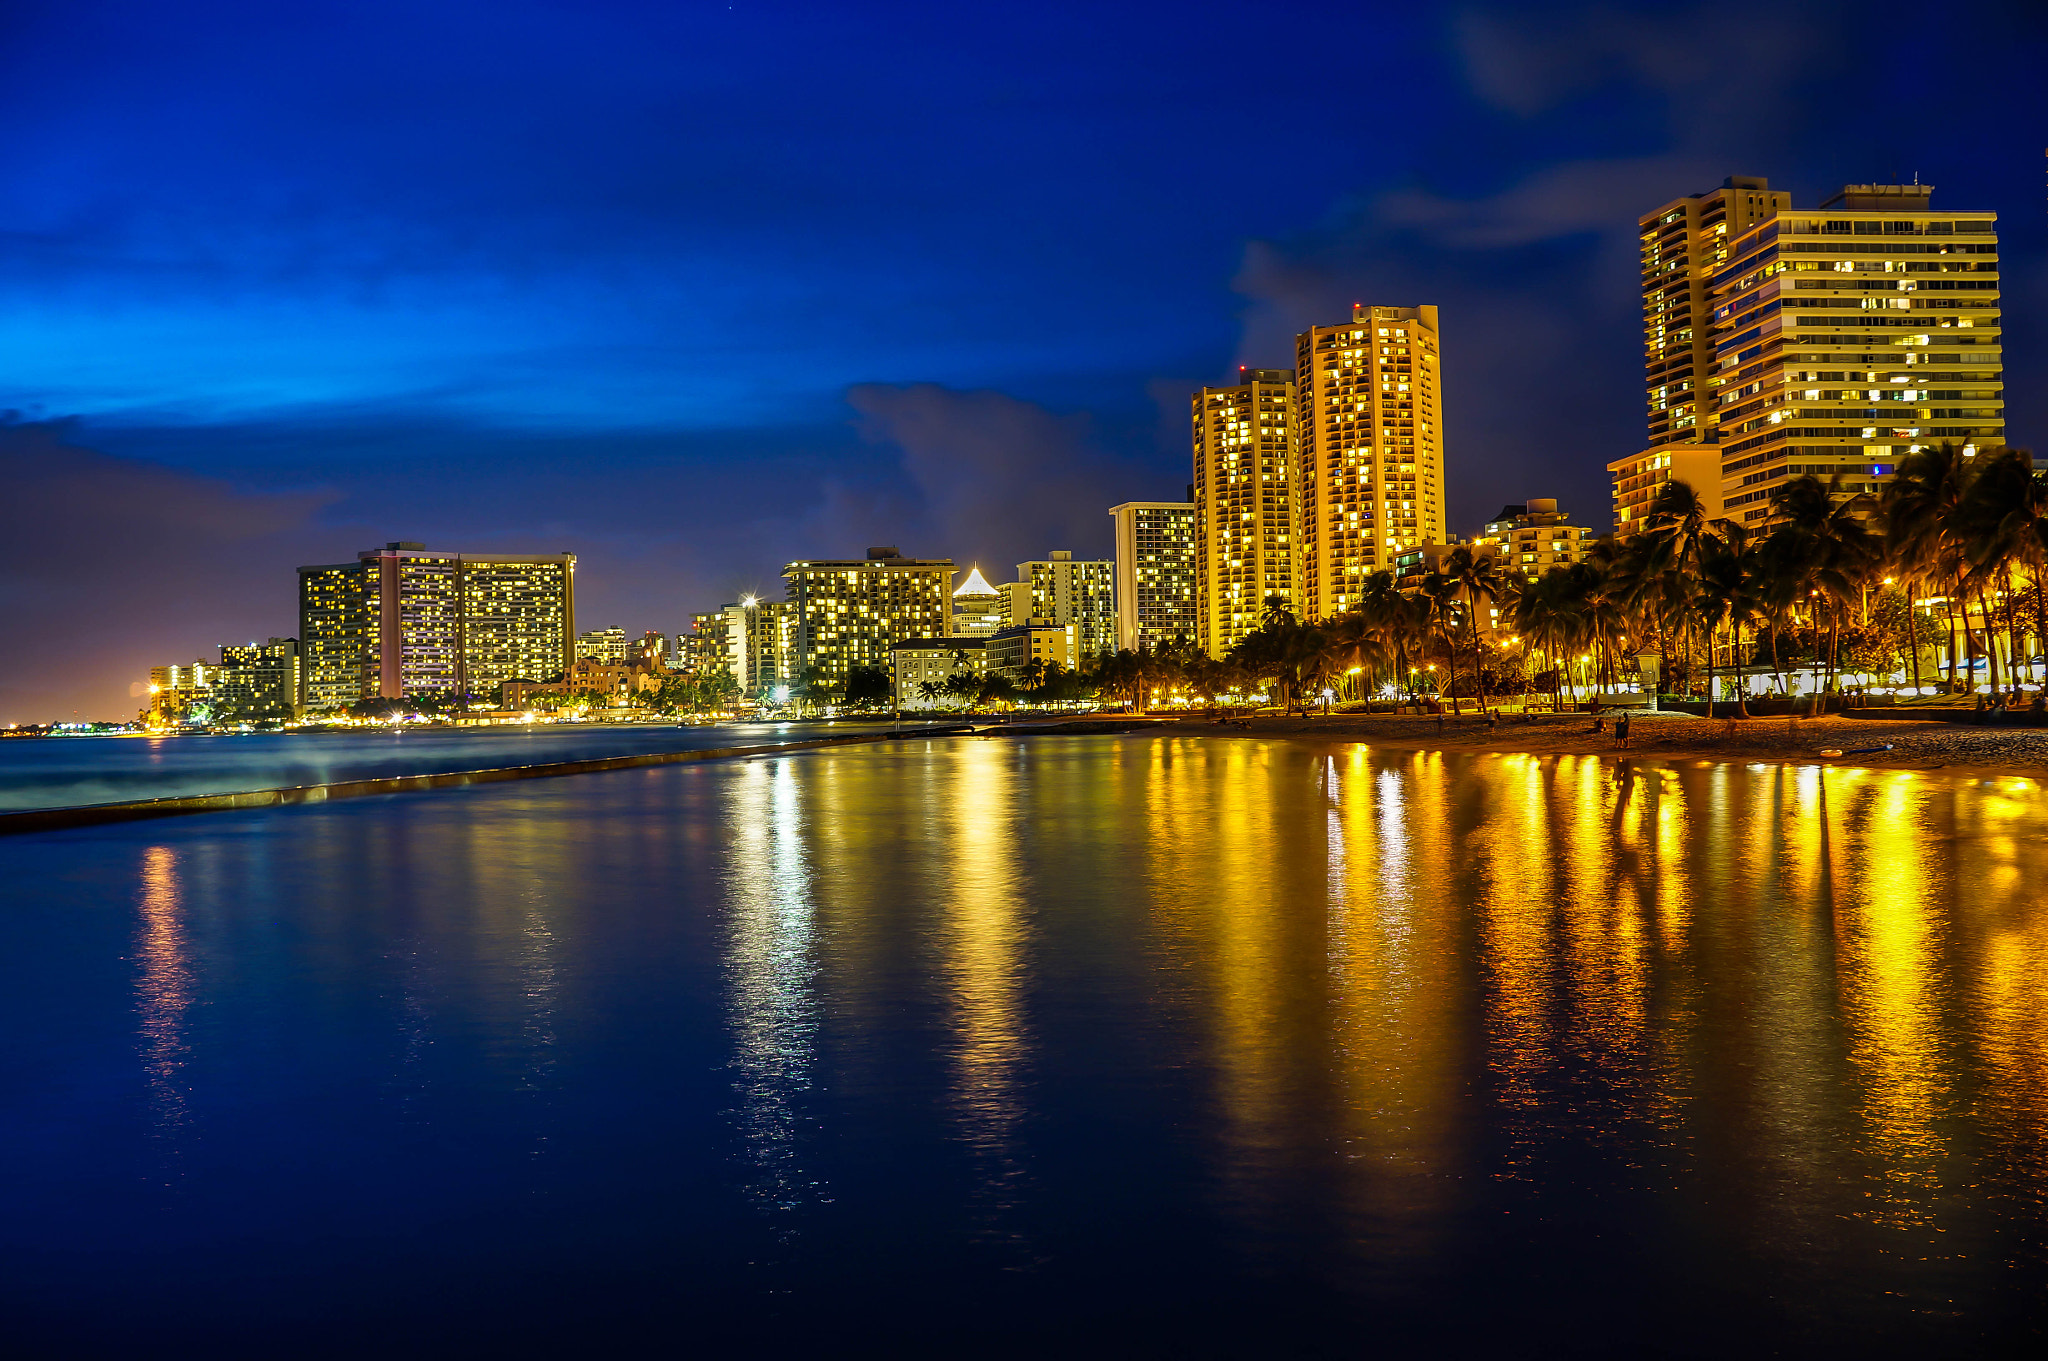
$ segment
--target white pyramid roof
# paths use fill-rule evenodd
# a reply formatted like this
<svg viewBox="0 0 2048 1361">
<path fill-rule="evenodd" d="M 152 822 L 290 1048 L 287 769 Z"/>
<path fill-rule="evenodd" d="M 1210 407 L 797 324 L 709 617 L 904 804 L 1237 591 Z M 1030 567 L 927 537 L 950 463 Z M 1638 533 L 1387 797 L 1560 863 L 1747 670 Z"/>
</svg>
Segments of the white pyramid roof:
<svg viewBox="0 0 2048 1361">
<path fill-rule="evenodd" d="M 992 596 L 999 593 L 986 581 L 977 566 L 970 568 L 970 575 L 953 593 L 955 598 L 966 596 Z"/>
</svg>

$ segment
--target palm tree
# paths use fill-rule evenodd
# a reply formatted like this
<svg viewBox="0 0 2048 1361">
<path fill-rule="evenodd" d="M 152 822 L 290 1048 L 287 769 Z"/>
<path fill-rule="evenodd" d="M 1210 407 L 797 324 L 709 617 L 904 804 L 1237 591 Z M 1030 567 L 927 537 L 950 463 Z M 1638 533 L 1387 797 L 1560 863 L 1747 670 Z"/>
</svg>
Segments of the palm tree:
<svg viewBox="0 0 2048 1361">
<path fill-rule="evenodd" d="M 1583 576 L 1564 566 L 1553 566 L 1540 577 L 1517 590 L 1513 616 L 1517 630 L 1552 661 L 1553 685 L 1553 711 L 1560 709 L 1564 659 L 1580 647 L 1585 626 Z"/>
<path fill-rule="evenodd" d="M 1845 494 L 1839 473 L 1825 484 L 1809 473 L 1781 485 L 1770 495 L 1774 516 L 1782 522 L 1772 535 L 1785 541 L 1779 561 L 1796 565 L 1798 580 L 1793 589 L 1793 599 L 1805 599 L 1815 640 L 1816 666 L 1820 667 L 1821 614 L 1827 614 L 1829 641 L 1823 691 L 1833 690 L 1838 659 L 1840 623 L 1851 601 L 1858 599 L 1871 572 L 1881 559 L 1881 545 L 1865 525 L 1871 501 L 1861 493 Z"/>
<path fill-rule="evenodd" d="M 1716 539 L 1706 503 L 1688 483 L 1674 479 L 1661 486 L 1649 509 L 1644 532 L 1637 539 L 1636 577 L 1644 603 L 1657 614 L 1660 635 L 1677 642 L 1679 670 L 1688 669 L 1691 653 L 1690 639 L 1696 597 L 1694 591 L 1709 543 Z"/>
<path fill-rule="evenodd" d="M 2005 601 L 2010 678 L 2016 681 L 2023 651 L 2015 620 L 2011 569 L 2021 565 L 2038 583 L 2048 538 L 2048 481 L 2034 472 L 2031 455 L 2022 450 L 2004 448 L 1980 452 L 1976 475 L 1965 488 L 1959 537 L 1962 557 L 1968 565 L 1962 587 L 1966 598 L 1973 589 L 1981 601 L 1994 585 Z M 1993 684 L 1996 689 L 1996 647 L 1992 651 Z M 2038 627 L 2042 607 L 2038 590 L 2035 594 Z M 1987 644 L 1992 620 L 1986 608 Z M 2037 637 L 2048 633 L 2037 628 Z"/>
<path fill-rule="evenodd" d="M 1488 713 L 1487 697 L 1480 657 L 1480 612 L 1482 601 L 1489 610 L 1500 595 L 1502 583 L 1496 560 L 1491 553 L 1475 553 L 1471 547 L 1460 545 L 1444 558 L 1442 573 L 1465 604 L 1467 615 L 1467 629 L 1472 641 L 1474 682 L 1482 714 Z M 1455 674 L 1455 654 L 1452 668 Z"/>
<path fill-rule="evenodd" d="M 1879 509 L 1884 528 L 1885 548 L 1899 575 L 1908 580 L 1940 589 L 1949 621 L 1949 672 L 1952 683 L 1959 669 L 1955 602 L 1960 590 L 1961 556 L 1957 534 L 1963 522 L 1962 502 L 1976 471 L 1974 459 L 1966 457 L 1953 443 L 1946 443 L 1910 454 L 1900 463 L 1881 494 Z"/>
</svg>

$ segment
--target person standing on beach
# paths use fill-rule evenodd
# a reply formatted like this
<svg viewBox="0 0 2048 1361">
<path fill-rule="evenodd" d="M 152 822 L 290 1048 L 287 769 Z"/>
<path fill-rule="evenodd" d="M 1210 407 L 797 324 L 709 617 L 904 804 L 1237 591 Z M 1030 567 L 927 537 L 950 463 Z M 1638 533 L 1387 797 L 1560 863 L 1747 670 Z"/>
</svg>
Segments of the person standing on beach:
<svg viewBox="0 0 2048 1361">
<path fill-rule="evenodd" d="M 1617 716 L 1615 724 L 1615 746 L 1625 749 L 1630 746 L 1630 717 L 1628 713 L 1624 712 Z"/>
</svg>

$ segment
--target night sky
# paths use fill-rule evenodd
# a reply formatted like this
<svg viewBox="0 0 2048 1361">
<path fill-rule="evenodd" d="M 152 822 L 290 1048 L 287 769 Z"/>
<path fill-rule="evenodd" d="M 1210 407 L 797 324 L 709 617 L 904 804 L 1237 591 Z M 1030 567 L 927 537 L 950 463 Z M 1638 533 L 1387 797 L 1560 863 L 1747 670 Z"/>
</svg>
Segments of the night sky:
<svg viewBox="0 0 2048 1361">
<path fill-rule="evenodd" d="M 2042 440 L 2046 5 L 803 5 L 784 3 L 136 3 L 12 0 L 0 12 L 0 409 L 0 530 L 0 721 L 132 716 L 147 668 L 296 628 L 294 568 L 400 538 L 456 549 L 579 553 L 579 624 L 669 631 L 747 589 L 779 593 L 779 567 L 794 556 L 859 556 L 871 543 L 1006 570 L 1053 547 L 1107 557 L 1112 502 L 1179 497 L 1187 480 L 1186 393 L 1249 365 L 1291 365 L 1293 331 L 1347 317 L 1352 300 L 1442 307 L 1451 525 L 1469 533 L 1503 502 L 1556 494 L 1581 523 L 1607 524 L 1604 464 L 1642 444 L 1634 217 L 1670 198 L 1757 173 L 1807 207 L 1844 182 L 1921 178 L 1940 206 L 2001 212 L 2012 441 Z"/>
</svg>

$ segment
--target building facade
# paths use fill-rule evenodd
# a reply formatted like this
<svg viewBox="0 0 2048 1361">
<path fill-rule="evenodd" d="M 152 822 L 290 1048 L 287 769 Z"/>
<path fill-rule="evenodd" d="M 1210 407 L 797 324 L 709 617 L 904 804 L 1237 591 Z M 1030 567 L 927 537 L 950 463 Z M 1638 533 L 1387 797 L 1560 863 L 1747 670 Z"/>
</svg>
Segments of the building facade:
<svg viewBox="0 0 2048 1361">
<path fill-rule="evenodd" d="M 1295 606 L 1294 374 L 1286 370 L 1246 370 L 1238 386 L 1200 389 L 1191 399 L 1196 576 L 1196 644 L 1218 659 L 1240 640 L 1260 627 L 1266 600 L 1275 596 L 1291 608 Z"/>
<path fill-rule="evenodd" d="M 1845 490 L 1876 492 L 1908 454 L 1946 441 L 1969 453 L 2004 440 L 2001 310 L 1996 215 L 1988 211 L 1934 211 L 1931 185 L 1850 185 L 1813 211 L 1783 209 L 1776 218 L 1730 239 L 1728 259 L 1711 286 L 1723 502 L 1728 519 L 1752 525 L 1769 519 L 1769 495 L 1789 478 L 1807 474 L 1841 480 Z"/>
<path fill-rule="evenodd" d="M 214 684 L 215 715 L 227 718 L 290 718 L 298 716 L 302 691 L 297 639 L 272 637 L 262 644 L 220 646 L 221 661 Z"/>
<path fill-rule="evenodd" d="M 358 555 L 357 563 L 299 568 L 302 709 L 330 709 L 374 697 L 489 695 L 508 679 L 548 680 L 563 674 L 574 660 L 574 555 L 461 554 L 429 551 L 418 543 L 394 542 Z"/>
<path fill-rule="evenodd" d="M 1009 600 L 1005 627 L 1074 627 L 1081 655 L 1088 656 L 1116 648 L 1114 588 L 1115 563 L 1107 560 L 1075 560 L 1070 550 L 1052 550 L 1046 559 L 1017 564 L 1017 580 L 1006 587 Z"/>
<path fill-rule="evenodd" d="M 1298 462 L 1295 489 L 1299 507 L 1297 607 L 1300 616 L 1314 620 L 1343 612 L 1359 601 L 1366 576 L 1390 568 L 1401 550 L 1447 536 L 1438 314 L 1434 306 L 1401 307 L 1356 305 L 1350 323 L 1314 328 L 1298 336 L 1295 392 Z"/>
<path fill-rule="evenodd" d="M 1116 646 L 1121 650 L 1149 650 L 1194 644 L 1198 635 L 1196 565 L 1196 507 L 1191 502 L 1128 502 L 1110 508 L 1115 533 L 1115 572 L 1113 592 L 1116 614 Z"/>
<path fill-rule="evenodd" d="M 211 717 L 215 689 L 219 668 L 217 664 L 200 660 L 188 665 L 175 664 L 151 668 L 149 685 L 150 705 L 148 712 L 154 722 L 176 722 L 189 716 L 199 707 L 201 716 Z"/>
<path fill-rule="evenodd" d="M 841 683 L 856 665 L 888 672 L 893 665 L 892 648 L 901 641 L 946 637 L 951 627 L 952 561 L 906 559 L 894 548 L 870 548 L 865 560 L 824 560 L 791 562 L 783 572 L 791 621 L 791 665 L 794 676 L 814 667 L 828 682 Z"/>
<path fill-rule="evenodd" d="M 985 638 L 1009 624 L 1009 595 L 989 584 L 976 567 L 971 567 L 968 577 L 953 591 L 951 600 L 952 618 L 951 636 Z"/>
<path fill-rule="evenodd" d="M 1080 657 L 1077 625 L 1060 626 L 1012 625 L 986 640 L 985 667 L 989 674 L 1001 675 L 1019 687 L 1027 685 L 1029 663 L 1036 661 L 1043 667 L 1057 666 L 1070 672 L 1078 669 Z"/>
<path fill-rule="evenodd" d="M 1570 525 L 1554 499 L 1538 498 L 1521 505 L 1505 506 L 1474 542 L 1474 547 L 1491 550 L 1504 571 L 1510 569 L 1531 580 L 1556 566 L 1569 566 L 1583 559 L 1592 543 L 1599 537 L 1593 529 Z"/>
<path fill-rule="evenodd" d="M 1651 451 L 1668 444 L 1710 445 L 1717 442 L 1716 367 L 1709 298 L 1712 282 L 1728 261 L 1731 242 L 1790 205 L 1789 193 L 1770 190 L 1764 177 L 1732 176 L 1717 189 L 1676 199 L 1639 218 L 1639 230 L 1648 442 Z"/>
<path fill-rule="evenodd" d="M 690 628 L 677 636 L 675 669 L 693 673 L 727 665 L 729 644 L 726 616 L 722 610 L 692 614 Z"/>
<path fill-rule="evenodd" d="M 734 677 L 742 696 L 758 697 L 796 679 L 790 664 L 793 656 L 794 614 L 787 602 L 748 597 L 724 608 L 725 665 Z"/>
<path fill-rule="evenodd" d="M 972 699 L 946 688 L 959 676 L 970 677 L 977 686 L 987 667 L 987 638 L 983 636 L 956 636 L 946 638 L 907 640 L 893 646 L 893 681 L 897 706 L 904 710 L 958 707 Z M 923 687 L 931 684 L 934 693 L 927 695 Z"/>
<path fill-rule="evenodd" d="M 1721 456 L 1718 446 L 1679 443 L 1666 443 L 1609 464 L 1614 532 L 1623 538 L 1638 531 L 1662 486 L 1669 481 L 1681 481 L 1694 490 L 1705 504 L 1708 520 L 1720 520 L 1725 514 L 1721 489 Z"/>
<path fill-rule="evenodd" d="M 622 663 L 626 660 L 628 644 L 625 632 L 622 626 L 583 632 L 577 636 L 575 647 L 575 660 L 589 660 L 605 663 Z"/>
</svg>

